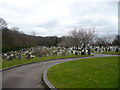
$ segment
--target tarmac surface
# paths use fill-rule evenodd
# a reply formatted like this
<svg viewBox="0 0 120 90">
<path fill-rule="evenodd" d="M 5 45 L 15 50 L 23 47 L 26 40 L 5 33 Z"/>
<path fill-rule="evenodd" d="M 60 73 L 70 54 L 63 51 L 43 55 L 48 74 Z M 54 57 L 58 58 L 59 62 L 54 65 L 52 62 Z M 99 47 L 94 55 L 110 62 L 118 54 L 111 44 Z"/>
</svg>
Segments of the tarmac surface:
<svg viewBox="0 0 120 90">
<path fill-rule="evenodd" d="M 98 54 L 94 54 L 94 56 L 86 57 L 76 58 L 62 59 L 47 61 L 40 62 L 31 64 L 29 64 L 17 67 L 3 71 L 2 72 L 2 88 L 46 88 L 44 83 L 42 79 L 42 77 L 44 70 L 45 70 L 51 66 L 64 62 L 69 61 L 80 59 L 87 58 L 102 57 L 113 56 L 117 56 L 115 55 L 110 55 Z"/>
</svg>

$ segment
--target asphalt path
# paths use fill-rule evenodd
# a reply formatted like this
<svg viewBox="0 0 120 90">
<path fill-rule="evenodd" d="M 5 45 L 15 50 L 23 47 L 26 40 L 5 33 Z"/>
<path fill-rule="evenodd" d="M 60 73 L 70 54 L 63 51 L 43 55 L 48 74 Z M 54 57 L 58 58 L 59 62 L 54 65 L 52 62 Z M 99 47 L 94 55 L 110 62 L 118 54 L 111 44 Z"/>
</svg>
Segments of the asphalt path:
<svg viewBox="0 0 120 90">
<path fill-rule="evenodd" d="M 2 72 L 2 88 L 46 88 L 43 82 L 42 77 L 44 70 L 45 70 L 51 66 L 64 62 L 69 61 L 80 59 L 87 58 L 102 57 L 113 56 L 115 55 L 109 55 L 99 54 L 95 54 L 95 56 L 86 57 L 76 58 L 63 59 L 53 60 L 40 62 L 31 64 L 29 64 L 17 67 L 3 71 Z"/>
</svg>

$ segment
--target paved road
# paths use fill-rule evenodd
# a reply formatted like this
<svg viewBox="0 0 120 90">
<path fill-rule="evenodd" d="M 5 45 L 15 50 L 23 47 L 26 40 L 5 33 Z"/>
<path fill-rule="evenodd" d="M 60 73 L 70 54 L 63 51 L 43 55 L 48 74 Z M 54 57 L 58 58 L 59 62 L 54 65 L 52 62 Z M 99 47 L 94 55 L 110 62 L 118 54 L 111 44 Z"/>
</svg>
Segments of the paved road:
<svg viewBox="0 0 120 90">
<path fill-rule="evenodd" d="M 42 77 L 43 71 L 51 66 L 53 66 L 53 65 L 68 61 L 76 60 L 78 59 L 82 59 L 80 58 L 73 58 L 69 59 L 61 59 L 57 60 L 45 61 L 37 63 L 30 64 L 21 66 L 7 70 L 6 70 L 2 72 L 3 78 L 2 76 L 3 81 L 2 79 L 3 83 L 2 84 L 3 88 L 45 88 L 45 87 L 42 81 Z M 84 58 L 99 57 L 103 57 L 110 56 L 112 55 L 96 54 L 94 55 L 96 56 L 86 57 L 82 57 Z"/>
</svg>

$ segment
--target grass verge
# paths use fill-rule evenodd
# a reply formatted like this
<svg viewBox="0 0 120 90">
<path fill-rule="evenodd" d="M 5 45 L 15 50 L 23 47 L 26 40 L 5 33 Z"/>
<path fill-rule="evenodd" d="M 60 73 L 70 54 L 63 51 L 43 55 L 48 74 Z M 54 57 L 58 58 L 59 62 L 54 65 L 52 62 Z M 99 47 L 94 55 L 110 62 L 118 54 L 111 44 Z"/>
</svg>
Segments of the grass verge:
<svg viewBox="0 0 120 90">
<path fill-rule="evenodd" d="M 11 60 L 4 60 L 2 63 L 2 69 L 12 66 L 20 64 L 24 64 L 34 62 L 47 60 L 56 59 L 62 59 L 69 58 L 78 57 L 82 57 L 91 56 L 89 55 L 74 55 L 73 53 L 73 55 L 59 56 L 51 56 L 39 58 L 37 57 L 30 59 L 23 58 L 22 60 L 15 59 Z"/>
<path fill-rule="evenodd" d="M 95 58 L 83 59 L 72 61 L 67 62 L 59 64 L 54 66 L 49 69 L 48 70 L 47 76 L 51 83 L 57 88 L 117 88 L 118 86 L 118 57 L 114 56 L 116 57 L 105 57 Z"/>
</svg>

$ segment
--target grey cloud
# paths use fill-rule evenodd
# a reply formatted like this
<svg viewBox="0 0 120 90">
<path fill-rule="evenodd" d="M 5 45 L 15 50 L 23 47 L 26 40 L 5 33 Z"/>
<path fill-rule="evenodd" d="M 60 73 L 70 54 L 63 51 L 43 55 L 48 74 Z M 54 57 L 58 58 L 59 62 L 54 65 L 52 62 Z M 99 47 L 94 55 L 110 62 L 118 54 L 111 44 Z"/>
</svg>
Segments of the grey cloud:
<svg viewBox="0 0 120 90">
<path fill-rule="evenodd" d="M 48 28 L 49 29 L 50 28 L 54 28 L 58 26 L 59 22 L 59 20 L 52 20 L 45 22 L 41 24 L 38 23 L 33 25 L 33 26 L 37 27 Z"/>
<path fill-rule="evenodd" d="M 83 26 L 87 27 L 88 26 L 97 26 L 96 31 L 100 33 L 101 34 L 107 34 L 112 33 L 116 34 L 117 32 L 117 21 L 113 21 L 113 17 L 117 18 L 118 13 L 117 10 L 117 2 L 107 2 L 103 3 L 95 2 L 80 2 L 80 0 L 71 0 L 71 2 L 63 0 L 58 0 L 58 2 L 53 0 L 49 1 L 50 0 L 41 1 L 43 0 L 29 0 L 31 1 L 27 3 L 29 4 L 24 4 L 28 1 L 23 0 L 20 4 L 16 0 L 12 0 L 15 2 L 10 4 L 7 2 L 11 2 L 9 0 L 5 0 L 0 2 L 0 14 L 3 19 L 5 19 L 8 24 L 10 28 L 16 26 L 14 27 L 19 27 L 22 31 L 28 34 L 31 34 L 32 31 L 34 31 L 39 35 L 45 36 L 48 35 L 56 35 L 58 36 L 67 35 L 69 30 L 70 31 L 73 27 L 74 26 L 79 26 L 77 27 Z M 22 2 L 26 2 L 22 4 Z"/>
</svg>

